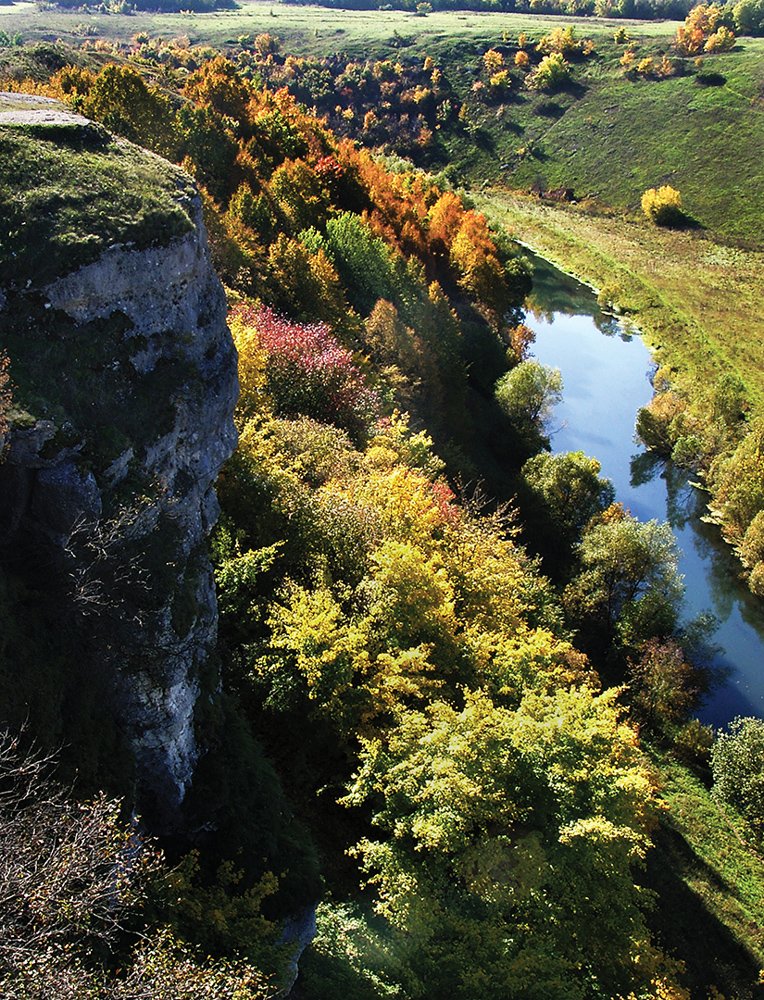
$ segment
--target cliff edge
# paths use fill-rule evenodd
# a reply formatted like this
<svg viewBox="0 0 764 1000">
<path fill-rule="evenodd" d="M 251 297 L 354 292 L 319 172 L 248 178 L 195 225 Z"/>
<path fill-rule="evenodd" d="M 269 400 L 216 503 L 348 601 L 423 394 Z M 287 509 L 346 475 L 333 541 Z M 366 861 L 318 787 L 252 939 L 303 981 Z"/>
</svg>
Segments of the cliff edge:
<svg viewBox="0 0 764 1000">
<path fill-rule="evenodd" d="M 235 350 L 227 328 L 225 294 L 210 262 L 198 192 L 183 171 L 43 99 L 0 94 L 0 346 L 9 358 L 13 392 L 0 462 L 0 561 L 34 585 L 57 590 L 66 609 L 63 637 L 105 677 L 110 706 L 136 758 L 140 808 L 168 829 L 189 783 L 195 766 L 194 711 L 201 690 L 214 691 L 217 609 L 205 537 L 218 515 L 213 483 L 237 441 L 232 415 L 238 391 Z"/>
</svg>

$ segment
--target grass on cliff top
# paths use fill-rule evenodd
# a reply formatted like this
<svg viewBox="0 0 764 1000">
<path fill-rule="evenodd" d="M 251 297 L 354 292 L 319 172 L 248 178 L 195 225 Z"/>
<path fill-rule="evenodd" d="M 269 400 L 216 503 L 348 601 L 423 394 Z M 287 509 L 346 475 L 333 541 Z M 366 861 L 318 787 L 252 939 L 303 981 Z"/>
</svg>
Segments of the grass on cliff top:
<svg viewBox="0 0 764 1000">
<path fill-rule="evenodd" d="M 39 286 L 97 258 L 109 245 L 130 243 L 139 248 L 154 244 L 164 244 L 194 227 L 186 207 L 193 192 L 192 182 L 182 171 L 141 149 L 93 130 L 52 126 L 46 128 L 0 124 L 0 278 L 2 285 L 30 281 Z"/>
</svg>

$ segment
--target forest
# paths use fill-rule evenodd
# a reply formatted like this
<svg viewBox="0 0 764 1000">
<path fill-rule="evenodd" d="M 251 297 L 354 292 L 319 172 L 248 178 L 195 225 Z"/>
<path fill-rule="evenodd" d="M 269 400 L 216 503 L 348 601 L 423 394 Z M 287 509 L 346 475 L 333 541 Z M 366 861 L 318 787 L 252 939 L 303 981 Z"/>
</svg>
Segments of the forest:
<svg viewBox="0 0 764 1000">
<path fill-rule="evenodd" d="M 292 54 L 268 25 L 213 45 L 200 28 L 169 34 L 128 23 L 129 39 L 88 27 L 89 9 L 66 13 L 82 23 L 71 41 L 25 41 L 0 20 L 0 90 L 48 97 L 178 166 L 199 186 L 214 267 L 223 283 L 238 366 L 237 447 L 216 482 L 221 513 L 210 538 L 218 605 L 217 675 L 194 719 L 202 755 L 183 806 L 183 828 L 163 838 L 127 819 L 136 793 L 129 757 L 112 720 L 82 734 L 83 719 L 97 704 L 69 708 L 78 682 L 77 649 L 60 629 L 66 611 L 6 561 L 0 562 L 0 695 L 7 732 L 0 746 L 1 985 L 7 997 L 268 997 L 288 993 L 299 1000 L 435 999 L 742 1000 L 763 995 L 764 863 L 762 859 L 764 722 L 750 717 L 716 733 L 696 713 L 714 682 L 706 622 L 684 620 L 675 540 L 666 524 L 638 521 L 620 502 L 594 455 L 550 452 L 550 416 L 562 390 L 559 371 L 535 361 L 523 311 L 534 273 L 520 247 L 469 187 L 492 143 L 487 118 L 511 135 L 512 159 L 491 168 L 518 187 L 545 150 L 511 130 L 510 114 L 521 93 L 547 121 L 605 64 L 622 85 L 657 87 L 714 73 L 714 59 L 735 59 L 736 36 L 762 33 L 754 0 L 720 7 L 535 5 L 521 25 L 480 44 L 418 48 L 398 34 L 367 58 L 336 51 Z M 638 414 L 637 433 L 652 450 L 693 468 L 756 596 L 764 593 L 764 508 L 760 374 L 748 364 L 756 331 L 737 356 L 672 345 L 668 320 L 652 402 Z M 3 280 L 23 281 L 80 253 L 86 261 L 112 241 L 109 220 L 76 201 L 42 258 L 30 237 L 40 215 L 70 203 L 57 170 L 22 131 L 0 127 L 3 154 L 15 170 L 0 169 Z M 632 21 L 592 40 L 567 23 L 534 18 L 556 13 L 678 18 L 675 35 L 639 42 Z M 646 232 L 694 229 L 693 200 L 658 182 L 635 209 Z M 15 376 L 13 353 L 0 343 L 0 438 L 41 388 Z M 286 925 L 315 908 L 316 930 L 295 974 Z M 701 220 L 710 242 L 732 246 L 731 238 L 710 210 Z M 563 184 L 533 194 L 557 206 L 569 198 Z M 628 309 L 630 290 L 612 285 L 602 294 Z"/>
</svg>

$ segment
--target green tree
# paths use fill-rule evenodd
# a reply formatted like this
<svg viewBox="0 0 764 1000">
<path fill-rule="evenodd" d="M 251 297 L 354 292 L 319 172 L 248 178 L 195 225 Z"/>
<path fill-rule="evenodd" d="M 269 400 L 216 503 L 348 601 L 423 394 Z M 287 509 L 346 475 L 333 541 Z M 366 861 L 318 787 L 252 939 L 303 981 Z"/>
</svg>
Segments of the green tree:
<svg viewBox="0 0 764 1000">
<path fill-rule="evenodd" d="M 722 456 L 712 465 L 711 474 L 714 508 L 720 511 L 723 517 L 725 534 L 734 544 L 741 544 L 749 525 L 764 507 L 764 424 L 756 423 L 731 454 Z"/>
<path fill-rule="evenodd" d="M 736 806 L 760 836 L 764 833 L 764 720 L 752 717 L 738 717 L 729 725 L 729 731 L 718 735 L 711 753 L 711 764 L 714 782 L 713 793 L 719 798 Z"/>
<path fill-rule="evenodd" d="M 764 35 L 764 0 L 742 0 L 735 5 L 733 12 L 735 23 L 735 28 L 740 35 L 759 36 Z"/>
<path fill-rule="evenodd" d="M 554 405 L 561 401 L 563 385 L 560 370 L 546 366 L 535 360 L 522 362 L 499 379 L 495 387 L 495 397 L 500 407 L 512 421 L 519 424 L 530 423 L 541 433 L 547 429 Z"/>
<path fill-rule="evenodd" d="M 676 541 L 669 525 L 655 520 L 643 523 L 616 507 L 610 509 L 585 532 L 577 551 L 581 570 L 565 591 L 565 604 L 577 624 L 591 626 L 604 625 L 612 635 L 618 624 L 621 640 L 637 645 L 657 635 L 670 635 L 675 630 L 683 589 L 677 567 L 678 553 Z"/>
<path fill-rule="evenodd" d="M 284 162 L 273 174 L 270 184 L 271 193 L 278 202 L 282 211 L 291 225 L 293 234 L 314 226 L 323 226 L 327 215 L 329 199 L 316 172 L 302 160 Z"/>
<path fill-rule="evenodd" d="M 615 492 L 610 480 L 599 478 L 600 464 L 596 459 L 586 457 L 582 451 L 557 454 L 541 453 L 528 460 L 523 467 L 522 473 L 559 534 L 559 541 L 569 546 L 579 539 L 582 531 L 592 517 L 602 512 L 615 501 Z"/>
<path fill-rule="evenodd" d="M 392 271 L 389 251 L 383 240 L 372 233 L 359 216 L 346 211 L 326 224 L 326 236 L 331 254 L 352 306 L 364 316 L 368 316 L 376 302 L 381 298 L 390 297 Z"/>
</svg>

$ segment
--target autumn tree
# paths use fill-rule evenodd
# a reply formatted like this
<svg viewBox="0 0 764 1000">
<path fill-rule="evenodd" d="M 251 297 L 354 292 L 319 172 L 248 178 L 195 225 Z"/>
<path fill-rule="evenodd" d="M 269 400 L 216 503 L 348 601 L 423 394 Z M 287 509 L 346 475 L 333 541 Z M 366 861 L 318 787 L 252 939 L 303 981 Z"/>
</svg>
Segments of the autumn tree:
<svg viewBox="0 0 764 1000">
<path fill-rule="evenodd" d="M 657 189 L 653 188 L 646 190 L 642 196 L 641 203 L 642 209 L 645 214 L 656 226 L 680 226 L 687 220 L 682 210 L 682 201 L 680 192 L 667 184 Z"/>
<path fill-rule="evenodd" d="M 133 67 L 108 64 L 92 82 L 87 81 L 87 90 L 79 105 L 83 114 L 103 123 L 108 129 L 166 156 L 174 157 L 176 151 L 173 134 L 171 107 L 169 101 L 158 89 L 149 87 L 139 73 Z M 61 88 L 71 86 L 76 94 L 77 87 L 83 84 L 82 77 L 71 77 L 60 78 Z"/>
<path fill-rule="evenodd" d="M 360 768 L 344 801 L 350 805 L 371 805 L 382 838 L 361 840 L 356 851 L 378 896 L 377 908 L 407 939 L 405 963 L 413 977 L 452 997 L 559 997 L 577 995 L 581 973 L 607 988 L 619 983 L 633 985 L 638 951 L 650 948 L 630 867 L 645 854 L 653 807 L 651 782 L 642 768 L 633 732 L 619 721 L 613 691 L 600 696 L 585 688 L 525 697 L 516 712 L 498 707 L 482 692 L 467 693 L 463 710 L 436 701 L 424 711 L 406 711 L 388 736 L 364 741 Z M 572 770 L 566 762 L 573 759 L 586 764 Z"/>
<path fill-rule="evenodd" d="M 530 89 L 539 90 L 553 90 L 567 83 L 570 78 L 570 67 L 560 51 L 554 51 L 544 56 L 536 69 L 526 78 L 526 84 Z"/>
<path fill-rule="evenodd" d="M 735 544 L 741 544 L 749 527 L 759 512 L 764 509 L 764 425 L 756 422 L 732 453 L 720 456 L 711 467 L 711 480 L 713 487 L 713 505 L 723 516 L 725 535 Z"/>
<path fill-rule="evenodd" d="M 701 3 L 692 8 L 686 17 L 685 23 L 678 28 L 674 43 L 678 51 L 684 55 L 693 56 L 706 52 L 714 52 L 727 51 L 735 46 L 735 36 L 728 26 L 720 23 L 724 11 L 718 5 Z"/>
<path fill-rule="evenodd" d="M 628 670 L 630 689 L 629 701 L 636 721 L 656 732 L 669 733 L 687 720 L 690 710 L 697 706 L 701 689 L 700 678 L 679 643 L 674 638 L 662 639 L 647 640 L 637 656 L 630 659 Z"/>
<path fill-rule="evenodd" d="M 189 76 L 184 88 L 184 95 L 199 106 L 211 108 L 217 115 L 242 123 L 247 119 L 247 110 L 251 94 L 250 88 L 246 81 L 242 79 L 233 63 L 219 55 L 204 64 Z"/>
<path fill-rule="evenodd" d="M 271 401 L 276 413 L 291 416 L 302 414 L 345 428 L 354 435 L 364 436 L 376 414 L 378 403 L 377 395 L 368 387 L 364 376 L 354 363 L 350 352 L 341 347 L 325 323 L 302 324 L 285 320 L 266 308 L 255 310 L 243 305 L 233 312 L 240 344 L 264 353 L 264 392 Z M 262 355 L 256 355 L 251 362 L 253 369 L 251 383 L 259 393 L 258 381 L 262 363 Z M 254 327 L 258 336 L 247 342 L 243 331 L 246 326 Z"/>
<path fill-rule="evenodd" d="M 0 350 L 0 456 L 4 446 L 4 440 L 8 427 L 8 415 L 12 402 L 12 385 L 10 377 L 10 364 L 8 356 L 4 350 Z"/>
<path fill-rule="evenodd" d="M 200 1000 L 211 995 L 227 1000 L 245 995 L 262 1000 L 273 994 L 263 975 L 244 961 L 210 963 L 200 960 L 192 948 L 177 941 L 168 930 L 156 933 L 144 927 L 136 945 L 136 933 L 149 886 L 161 883 L 169 874 L 155 848 L 140 835 L 136 826 L 120 822 L 121 804 L 102 795 L 88 802 L 73 801 L 51 778 L 53 761 L 20 751 L 19 739 L 0 733 L 0 991 L 7 1000 L 26 1000 L 30 997 L 75 1000 L 85 996 L 100 1000 L 141 1000 L 145 997 L 171 996 L 180 1000 Z"/>
</svg>

